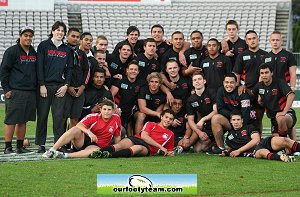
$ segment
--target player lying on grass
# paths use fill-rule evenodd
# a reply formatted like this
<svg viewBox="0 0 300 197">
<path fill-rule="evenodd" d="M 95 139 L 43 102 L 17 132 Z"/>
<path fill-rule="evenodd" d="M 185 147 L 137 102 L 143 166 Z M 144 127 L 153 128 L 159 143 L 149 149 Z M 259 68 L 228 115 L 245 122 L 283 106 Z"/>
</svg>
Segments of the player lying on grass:
<svg viewBox="0 0 300 197">
<path fill-rule="evenodd" d="M 276 152 L 287 149 L 289 153 L 299 152 L 300 148 L 299 143 L 288 138 L 280 137 L 277 136 L 264 138 L 260 142 L 260 137 L 259 130 L 251 125 L 243 125 L 243 119 L 241 113 L 238 111 L 234 111 L 231 115 L 230 121 L 232 125 L 233 130 L 229 132 L 226 138 L 226 143 L 230 148 L 222 152 L 222 156 L 229 156 L 233 157 L 242 156 L 247 156 L 252 155 L 256 158 L 260 159 L 262 158 L 270 160 L 277 160 L 287 162 L 292 162 L 296 160 L 293 156 L 289 156 L 285 154 L 280 155 Z"/>
<path fill-rule="evenodd" d="M 122 140 L 118 143 L 113 145 L 104 147 L 99 150 L 93 151 L 90 156 L 92 158 L 113 158 L 122 157 L 145 156 L 151 156 L 161 151 L 165 156 L 174 156 L 173 150 L 174 146 L 174 136 L 173 132 L 168 129 L 168 128 L 172 123 L 174 119 L 174 113 L 171 109 L 167 109 L 162 112 L 160 117 L 161 121 L 158 123 L 151 122 L 147 122 L 144 126 L 140 134 L 134 136 L 130 136 Z"/>
<path fill-rule="evenodd" d="M 88 157 L 93 151 L 98 149 L 109 145 L 112 138 L 114 137 L 114 142 L 117 143 L 121 140 L 120 134 L 121 122 L 120 117 L 114 113 L 114 103 L 109 100 L 104 100 L 99 104 L 100 108 L 100 113 L 96 113 L 90 114 L 86 116 L 74 127 L 65 132 L 53 146 L 46 152 L 42 156 L 46 158 L 69 158 L 81 158 Z M 72 153 L 63 153 L 56 150 L 66 144 L 70 143 L 71 141 L 76 151 Z"/>
</svg>

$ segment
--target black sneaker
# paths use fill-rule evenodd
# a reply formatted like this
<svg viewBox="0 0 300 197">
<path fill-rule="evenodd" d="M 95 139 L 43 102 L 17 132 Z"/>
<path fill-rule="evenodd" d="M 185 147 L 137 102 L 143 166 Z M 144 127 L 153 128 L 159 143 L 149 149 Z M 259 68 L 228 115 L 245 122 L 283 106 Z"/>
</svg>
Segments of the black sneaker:
<svg viewBox="0 0 300 197">
<path fill-rule="evenodd" d="M 15 152 L 13 150 L 12 147 L 7 147 L 9 148 L 5 148 L 4 153 L 5 154 L 10 154 Z"/>
<path fill-rule="evenodd" d="M 57 151 L 65 153 L 69 152 L 68 151 L 68 150 L 66 146 L 63 146 L 58 149 L 57 150 Z"/>
<path fill-rule="evenodd" d="M 45 146 L 39 146 L 38 151 L 37 149 L 37 153 L 45 153 L 46 151 Z"/>
<path fill-rule="evenodd" d="M 33 152 L 29 150 L 24 147 L 20 148 L 17 148 L 16 151 L 17 155 L 18 154 L 28 153 Z"/>
<path fill-rule="evenodd" d="M 226 150 L 224 149 L 219 148 L 221 147 L 214 147 L 211 151 L 207 152 L 207 154 L 212 155 L 221 155 L 222 153 L 222 151 Z"/>
</svg>

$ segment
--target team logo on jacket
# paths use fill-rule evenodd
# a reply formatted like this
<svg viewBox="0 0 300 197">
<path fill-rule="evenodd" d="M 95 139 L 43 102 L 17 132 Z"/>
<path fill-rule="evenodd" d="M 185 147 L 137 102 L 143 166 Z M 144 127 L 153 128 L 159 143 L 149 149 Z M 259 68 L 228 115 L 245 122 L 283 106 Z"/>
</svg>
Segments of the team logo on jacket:
<svg viewBox="0 0 300 197">
<path fill-rule="evenodd" d="M 165 52 L 165 48 L 160 48 L 159 50 L 159 54 L 163 54 Z"/>
<path fill-rule="evenodd" d="M 168 134 L 166 133 L 165 132 L 162 136 L 164 140 L 168 139 Z"/>
<path fill-rule="evenodd" d="M 238 48 L 237 49 L 238 53 L 240 53 L 244 51 L 244 48 L 240 48 L 242 47 Z"/>
<path fill-rule="evenodd" d="M 242 130 L 241 133 L 242 136 L 246 136 L 247 135 L 247 131 L 246 130 Z"/>
<path fill-rule="evenodd" d="M 121 83 L 121 88 L 124 89 L 128 89 L 128 85 L 123 83 Z"/>
<path fill-rule="evenodd" d="M 136 86 L 135 89 L 135 93 L 138 93 L 140 89 L 140 86 Z"/>
<path fill-rule="evenodd" d="M 248 56 L 243 56 L 243 59 L 244 61 L 249 60 L 251 59 L 250 55 L 246 55 Z"/>
<path fill-rule="evenodd" d="M 285 57 L 280 57 L 280 62 L 286 62 L 287 58 Z"/>
<path fill-rule="evenodd" d="M 244 107 L 249 107 L 250 105 L 250 99 L 246 99 L 248 100 L 241 100 L 241 107 L 246 108 Z"/>
<path fill-rule="evenodd" d="M 154 100 L 155 104 L 159 105 L 161 101 L 159 100 L 161 99 L 156 99 Z"/>
<path fill-rule="evenodd" d="M 113 133 L 114 129 L 113 125 L 112 127 L 111 125 L 108 130 L 111 134 Z"/>
<path fill-rule="evenodd" d="M 182 85 L 181 83 L 181 88 L 183 89 L 187 89 L 188 88 L 188 84 L 187 83 L 183 83 Z"/>
<path fill-rule="evenodd" d="M 199 105 L 197 101 L 192 103 L 191 102 L 192 107 L 198 107 Z"/>
<path fill-rule="evenodd" d="M 65 58 L 67 54 L 67 53 L 63 51 L 53 50 L 48 50 L 48 56 L 52 56 Z"/>
<path fill-rule="evenodd" d="M 223 62 L 219 61 L 220 62 L 216 62 L 216 67 L 220 68 L 223 67 Z"/>
<path fill-rule="evenodd" d="M 157 65 L 156 64 L 152 64 L 151 67 L 152 70 L 156 70 L 157 69 Z"/>
<path fill-rule="evenodd" d="M 277 95 L 278 94 L 278 90 L 276 89 L 272 89 L 272 95 Z"/>
<path fill-rule="evenodd" d="M 138 62 L 138 63 L 140 67 L 145 67 L 145 62 L 141 61 Z"/>
<path fill-rule="evenodd" d="M 207 104 L 211 103 L 210 98 L 205 98 L 204 100 L 206 104 Z"/>
</svg>

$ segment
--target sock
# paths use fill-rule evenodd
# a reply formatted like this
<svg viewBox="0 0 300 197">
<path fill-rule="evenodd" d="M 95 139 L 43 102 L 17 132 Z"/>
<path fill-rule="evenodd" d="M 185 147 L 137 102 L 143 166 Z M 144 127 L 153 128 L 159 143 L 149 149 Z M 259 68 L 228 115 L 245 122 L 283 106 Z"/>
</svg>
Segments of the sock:
<svg viewBox="0 0 300 197">
<path fill-rule="evenodd" d="M 267 159 L 270 160 L 279 160 L 280 162 L 281 158 L 280 160 L 280 155 L 279 155 L 275 153 L 268 153 L 267 155 Z"/>
<path fill-rule="evenodd" d="M 115 150 L 114 146 L 110 145 L 112 146 L 107 146 L 100 149 L 102 152 L 105 151 L 111 152 L 115 152 Z"/>
<path fill-rule="evenodd" d="M 224 150 L 226 148 L 218 146 L 220 148 L 218 149 Z"/>
<path fill-rule="evenodd" d="M 300 152 L 300 148 L 299 143 L 295 141 L 291 149 L 291 153 L 298 152 Z"/>
<path fill-rule="evenodd" d="M 132 150 L 129 148 L 125 149 L 115 152 L 112 152 L 111 155 L 112 158 L 123 157 L 132 157 L 133 155 Z"/>
<path fill-rule="evenodd" d="M 5 150 L 7 148 L 11 148 L 12 146 L 12 142 L 10 141 L 6 142 L 5 143 Z"/>
<path fill-rule="evenodd" d="M 286 137 L 288 133 L 288 131 L 284 131 L 278 130 L 278 132 L 279 136 Z"/>
<path fill-rule="evenodd" d="M 64 153 L 63 156 L 63 158 L 68 158 L 69 154 L 68 156 L 68 153 Z"/>
<path fill-rule="evenodd" d="M 55 152 L 57 150 L 52 147 L 48 150 L 51 151 Z"/>
<path fill-rule="evenodd" d="M 19 149 L 23 148 L 23 144 L 24 140 L 17 140 L 17 148 Z"/>
</svg>

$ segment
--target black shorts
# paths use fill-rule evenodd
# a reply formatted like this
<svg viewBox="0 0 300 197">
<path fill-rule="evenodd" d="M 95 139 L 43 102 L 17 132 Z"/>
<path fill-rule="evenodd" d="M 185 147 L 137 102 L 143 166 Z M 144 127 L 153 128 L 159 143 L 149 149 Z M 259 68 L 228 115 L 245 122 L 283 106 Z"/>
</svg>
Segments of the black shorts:
<svg viewBox="0 0 300 197">
<path fill-rule="evenodd" d="M 289 129 L 292 129 L 295 125 L 297 121 L 297 119 L 295 111 L 293 109 L 289 109 L 287 113 L 288 114 L 292 117 L 293 122 L 291 127 L 292 128 L 288 128 L 289 131 L 287 132 L 291 132 L 291 130 Z M 277 134 L 278 132 L 278 124 L 275 117 L 273 118 L 271 118 L 271 130 L 272 134 Z M 287 134 L 289 133 L 286 133 L 282 134 L 284 133 L 280 134 L 280 136 L 285 137 L 287 137 Z"/>
<path fill-rule="evenodd" d="M 266 137 L 268 138 L 263 138 L 260 142 L 255 148 L 255 152 L 260 149 L 267 149 L 271 152 L 278 152 L 273 150 L 271 145 L 271 141 L 273 137 Z"/>
<path fill-rule="evenodd" d="M 5 100 L 5 118 L 4 123 L 10 125 L 20 124 L 24 124 L 28 122 L 29 121 L 35 121 L 36 119 L 36 101 L 37 95 L 36 91 L 28 91 L 16 90 L 12 90 L 11 98 Z"/>
<path fill-rule="evenodd" d="M 72 96 L 68 93 L 66 93 L 66 100 L 65 104 L 64 117 L 69 118 L 80 118 L 82 113 L 84 103 L 85 99 L 85 94 L 80 94 L 82 95 L 78 97 L 74 97 Z"/>
<path fill-rule="evenodd" d="M 204 124 L 204 129 L 203 130 L 208 136 L 211 142 L 214 142 L 215 140 L 212 130 L 211 126 L 211 122 L 208 122 Z"/>
<path fill-rule="evenodd" d="M 126 138 L 130 139 L 134 144 L 135 145 L 139 145 L 143 146 L 147 148 L 148 152 L 146 156 L 149 156 L 150 154 L 150 149 L 147 143 L 143 140 L 134 136 L 130 136 Z"/>
<path fill-rule="evenodd" d="M 98 146 L 100 149 L 100 146 L 95 142 L 91 142 L 91 138 L 85 134 L 84 135 L 84 143 L 82 147 L 77 149 L 78 148 L 74 147 L 73 148 L 74 151 L 78 151 L 83 150 L 89 146 L 94 145 L 94 146 Z"/>
<path fill-rule="evenodd" d="M 134 117 L 134 115 L 137 111 L 136 107 L 135 106 L 131 111 L 127 112 L 122 112 L 121 114 L 121 118 L 120 116 L 122 125 L 126 130 L 130 121 L 133 121 Z"/>
</svg>

